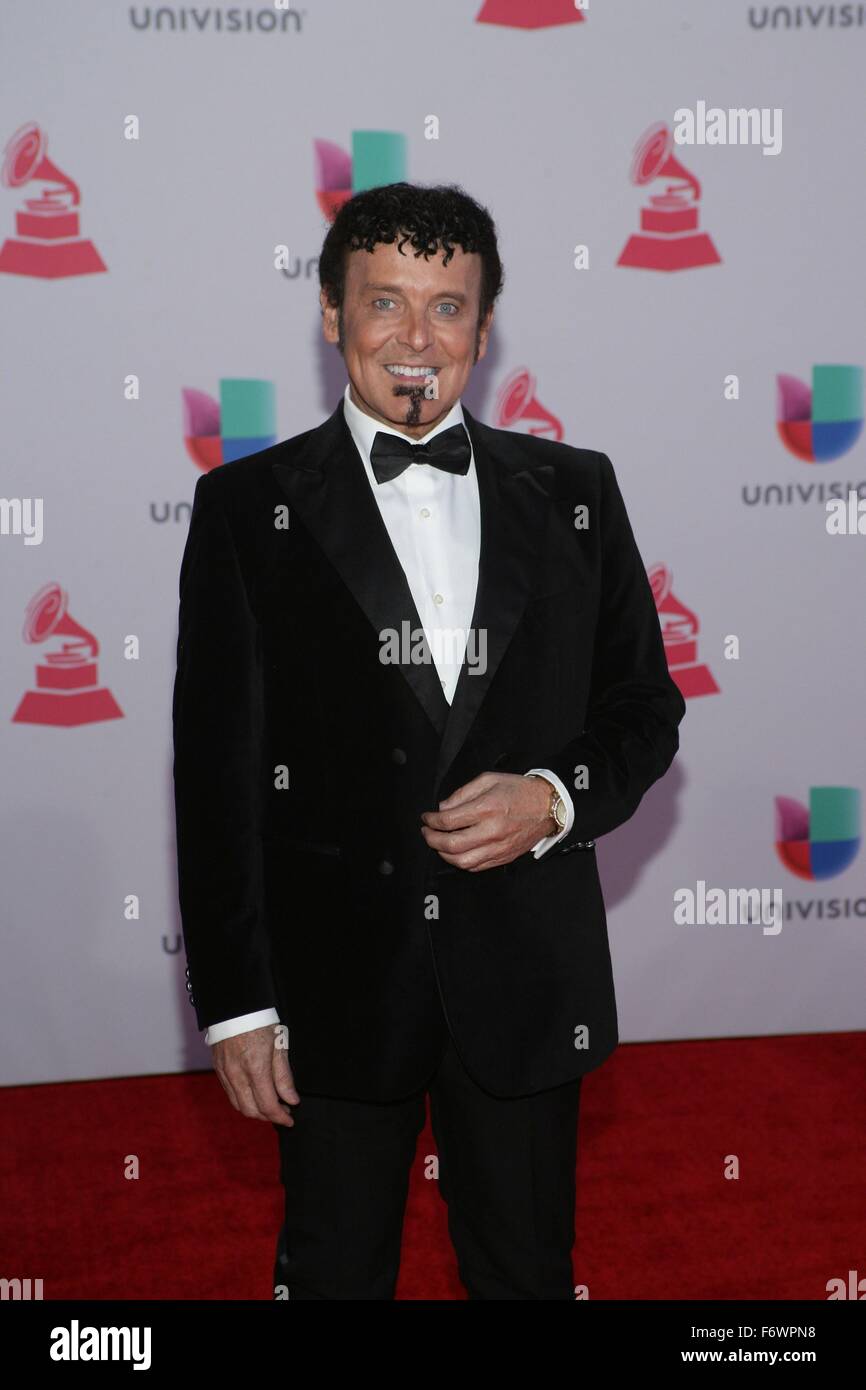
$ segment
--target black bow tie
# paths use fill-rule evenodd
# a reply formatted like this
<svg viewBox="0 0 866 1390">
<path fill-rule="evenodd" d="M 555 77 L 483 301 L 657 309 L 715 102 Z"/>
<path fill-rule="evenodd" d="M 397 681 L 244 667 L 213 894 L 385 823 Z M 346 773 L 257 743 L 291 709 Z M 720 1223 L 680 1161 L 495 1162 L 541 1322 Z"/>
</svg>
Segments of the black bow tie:
<svg viewBox="0 0 866 1390">
<path fill-rule="evenodd" d="M 468 471 L 471 455 L 471 447 L 467 431 L 461 422 L 434 436 L 429 442 L 414 444 L 399 435 L 377 431 L 371 449 L 370 460 L 377 483 L 389 481 L 400 475 L 411 463 L 425 463 L 448 472 L 465 475 Z"/>
</svg>

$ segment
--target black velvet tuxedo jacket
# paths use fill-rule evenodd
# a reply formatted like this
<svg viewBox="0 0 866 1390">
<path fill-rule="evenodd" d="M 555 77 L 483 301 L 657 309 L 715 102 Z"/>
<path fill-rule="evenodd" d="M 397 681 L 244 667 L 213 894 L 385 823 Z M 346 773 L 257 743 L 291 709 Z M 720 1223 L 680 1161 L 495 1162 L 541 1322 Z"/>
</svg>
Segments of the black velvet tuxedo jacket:
<svg viewBox="0 0 866 1390">
<path fill-rule="evenodd" d="M 342 402 L 322 426 L 199 477 L 182 564 L 173 723 L 179 898 L 193 1003 L 199 1027 L 272 1006 L 289 1029 L 289 1060 L 301 1091 L 379 1102 L 405 1097 L 432 1077 L 450 1032 L 470 1075 L 496 1097 L 525 1095 L 568 1081 L 599 1065 L 617 1046 L 617 1020 L 606 921 L 593 841 L 626 821 L 676 754 L 684 701 L 668 673 L 654 600 L 610 460 L 603 454 L 490 428 L 464 411 L 481 492 L 481 550 L 474 628 L 487 630 L 487 670 L 473 674 L 465 661 L 450 707 L 433 663 L 382 664 L 382 633 L 422 625 L 344 417 Z M 525 772 L 534 766 L 555 770 L 571 791 L 576 820 L 568 836 L 537 860 L 530 851 L 506 866 L 472 873 L 444 863 L 420 835 L 421 813 L 483 771 Z M 588 788 L 572 790 L 580 766 L 588 768 Z M 588 507 L 587 528 L 574 525 L 579 506 Z"/>
</svg>

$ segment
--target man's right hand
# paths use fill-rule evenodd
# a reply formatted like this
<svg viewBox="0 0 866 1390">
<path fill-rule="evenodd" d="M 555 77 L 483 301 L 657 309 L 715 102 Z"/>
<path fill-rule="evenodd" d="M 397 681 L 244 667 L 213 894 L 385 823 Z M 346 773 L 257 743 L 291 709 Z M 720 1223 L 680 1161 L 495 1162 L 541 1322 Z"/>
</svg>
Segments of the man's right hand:
<svg viewBox="0 0 866 1390">
<path fill-rule="evenodd" d="M 269 1025 L 230 1037 L 212 1045 L 214 1068 L 232 1105 L 243 1115 L 290 1127 L 295 1124 L 287 1105 L 298 1105 L 300 1101 L 288 1061 L 287 1049 L 277 1046 L 281 1025 Z"/>
</svg>

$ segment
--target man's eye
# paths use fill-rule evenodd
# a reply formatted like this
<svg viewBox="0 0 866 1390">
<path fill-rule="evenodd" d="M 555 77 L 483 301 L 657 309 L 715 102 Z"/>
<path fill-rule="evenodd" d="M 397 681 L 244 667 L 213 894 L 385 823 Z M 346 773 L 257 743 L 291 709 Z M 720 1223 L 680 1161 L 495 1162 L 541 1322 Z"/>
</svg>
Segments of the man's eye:
<svg viewBox="0 0 866 1390">
<path fill-rule="evenodd" d="M 387 297 L 381 298 L 374 301 L 374 306 L 378 307 L 379 306 L 385 304 L 391 304 L 395 302 Z"/>
<path fill-rule="evenodd" d="M 453 310 L 452 314 L 444 315 L 447 316 L 454 316 L 458 311 L 458 306 L 452 303 L 443 303 L 438 306 L 439 309 L 446 309 Z"/>
</svg>

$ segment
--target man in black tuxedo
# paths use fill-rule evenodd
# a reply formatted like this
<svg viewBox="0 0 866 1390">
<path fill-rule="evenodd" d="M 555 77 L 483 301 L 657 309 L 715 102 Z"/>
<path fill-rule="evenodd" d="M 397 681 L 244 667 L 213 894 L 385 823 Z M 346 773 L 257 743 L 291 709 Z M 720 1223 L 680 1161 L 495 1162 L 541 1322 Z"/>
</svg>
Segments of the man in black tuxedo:
<svg viewBox="0 0 866 1390">
<path fill-rule="evenodd" d="M 179 890 L 191 998 L 232 1105 L 277 1127 L 286 1204 L 275 1269 L 276 1295 L 298 1299 L 393 1299 L 408 1178 L 429 1092 L 439 1175 L 462 1280 L 471 1299 L 572 1299 L 577 1114 L 581 1079 L 618 1044 L 614 987 L 594 840 L 626 821 L 675 756 L 684 702 L 668 673 L 654 601 L 608 456 L 489 428 L 459 404 L 473 365 L 485 352 L 503 273 L 490 214 L 456 187 L 423 188 L 402 183 L 360 193 L 343 205 L 326 237 L 319 266 L 324 335 L 342 351 L 349 380 L 344 397 L 323 425 L 199 478 L 181 570 L 178 657 L 173 703 Z"/>
</svg>

